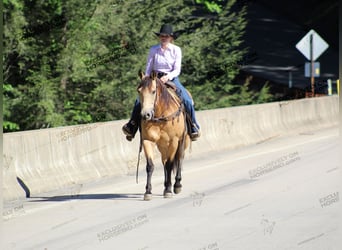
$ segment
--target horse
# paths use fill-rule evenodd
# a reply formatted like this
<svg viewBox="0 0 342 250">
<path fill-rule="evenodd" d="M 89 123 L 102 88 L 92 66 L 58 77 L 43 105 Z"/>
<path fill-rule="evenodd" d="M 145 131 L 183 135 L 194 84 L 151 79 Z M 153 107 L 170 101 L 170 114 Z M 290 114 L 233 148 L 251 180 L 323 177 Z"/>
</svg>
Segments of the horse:
<svg viewBox="0 0 342 250">
<path fill-rule="evenodd" d="M 176 93 L 158 78 L 156 72 L 152 71 L 150 76 L 145 76 L 143 71 L 139 71 L 140 81 L 137 89 L 141 106 L 141 116 L 140 127 L 141 145 L 144 151 L 146 162 L 146 170 L 147 176 L 146 191 L 144 195 L 144 200 L 151 200 L 152 196 L 152 189 L 151 180 L 154 169 L 153 157 L 155 147 L 157 147 L 161 155 L 161 159 L 164 169 L 164 190 L 163 194 L 166 199 L 172 197 L 172 183 L 171 179 L 173 171 L 175 175 L 175 183 L 173 187 L 173 192 L 176 194 L 180 193 L 182 188 L 181 182 L 182 176 L 181 177 L 182 163 L 185 155 L 185 151 L 189 145 L 191 141 L 187 131 L 186 116 L 185 110 L 179 98 Z"/>
</svg>

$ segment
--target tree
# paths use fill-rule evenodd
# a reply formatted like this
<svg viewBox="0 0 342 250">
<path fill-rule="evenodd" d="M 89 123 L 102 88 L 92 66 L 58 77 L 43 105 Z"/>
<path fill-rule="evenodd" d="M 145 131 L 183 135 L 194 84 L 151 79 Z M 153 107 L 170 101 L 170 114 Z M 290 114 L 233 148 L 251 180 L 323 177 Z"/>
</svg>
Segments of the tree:
<svg viewBox="0 0 342 250">
<path fill-rule="evenodd" d="M 5 103 L 4 107 L 5 131 L 25 130 L 78 124 L 127 118 L 130 114 L 136 95 L 136 87 L 138 83 L 138 70 L 144 70 L 149 47 L 159 42 L 154 33 L 164 23 L 170 23 L 181 36 L 174 42 L 182 48 L 183 56 L 181 82 L 191 91 L 198 109 L 208 109 L 264 101 L 268 99 L 267 88 L 263 90 L 262 97 L 258 98 L 258 94 L 249 90 L 248 85 L 241 86 L 233 82 L 239 70 L 239 62 L 246 51 L 240 48 L 246 23 L 245 17 L 246 9 L 237 7 L 235 0 L 225 1 L 197 1 L 203 4 L 195 4 L 189 0 L 160 1 L 146 0 L 107 0 L 97 1 L 75 0 L 35 0 L 25 1 L 13 0 L 4 2 L 4 48 L 4 72 L 6 87 L 4 94 Z"/>
<path fill-rule="evenodd" d="M 222 10 L 222 4 L 223 0 L 212 1 L 204 0 L 196 0 L 196 3 L 200 4 L 204 4 L 206 7 L 208 11 L 213 12 L 220 13 Z"/>
<path fill-rule="evenodd" d="M 238 65 L 246 51 L 238 48 L 242 42 L 242 36 L 245 28 L 246 22 L 244 17 L 246 12 L 245 7 L 238 11 L 232 11 L 232 7 L 236 1 L 230 1 L 223 6 L 221 12 L 208 18 L 205 15 L 198 17 L 201 22 L 193 27 L 193 31 L 185 43 L 184 51 L 183 75 L 185 72 L 185 83 L 197 98 L 197 108 L 204 109 L 227 107 L 232 105 L 231 100 L 234 94 L 238 93 L 239 86 L 232 82 L 239 71 Z"/>
<path fill-rule="evenodd" d="M 32 129 L 62 125 L 64 122 L 62 116 L 56 112 L 56 93 L 52 79 L 53 69 L 55 62 L 54 58 L 58 52 L 58 45 L 55 41 L 55 28 L 52 24 L 55 17 L 60 15 L 60 3 L 58 0 L 54 1 L 25 1 L 4 1 L 4 55 L 5 61 L 4 80 L 6 84 L 16 90 L 15 95 L 11 95 L 8 91 L 4 93 L 6 97 L 5 113 L 9 123 L 19 125 L 17 126 L 7 126 L 5 130 L 17 129 L 19 127 L 23 129 Z"/>
</svg>

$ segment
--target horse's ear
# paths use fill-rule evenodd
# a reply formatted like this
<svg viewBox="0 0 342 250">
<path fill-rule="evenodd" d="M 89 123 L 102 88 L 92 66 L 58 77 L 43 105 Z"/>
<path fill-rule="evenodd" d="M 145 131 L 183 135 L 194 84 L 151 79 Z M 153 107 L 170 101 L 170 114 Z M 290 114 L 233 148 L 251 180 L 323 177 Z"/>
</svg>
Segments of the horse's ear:
<svg viewBox="0 0 342 250">
<path fill-rule="evenodd" d="M 143 79 L 145 75 L 143 71 L 141 69 L 138 74 L 139 74 L 140 79 Z"/>
<path fill-rule="evenodd" d="M 154 70 L 151 72 L 151 76 L 152 80 L 155 80 L 157 78 L 157 74 Z"/>
</svg>

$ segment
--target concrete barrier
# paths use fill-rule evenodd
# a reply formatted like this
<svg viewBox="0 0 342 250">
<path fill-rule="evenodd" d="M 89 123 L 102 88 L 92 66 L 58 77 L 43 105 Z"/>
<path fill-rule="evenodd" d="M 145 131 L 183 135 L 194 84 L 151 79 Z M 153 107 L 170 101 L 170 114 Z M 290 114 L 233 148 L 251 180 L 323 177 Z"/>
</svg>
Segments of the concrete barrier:
<svg viewBox="0 0 342 250">
<path fill-rule="evenodd" d="M 35 195 L 45 192 L 59 189 L 108 177 L 134 174 L 137 161 L 139 142 L 138 137 L 132 142 L 127 142 L 121 131 L 122 126 L 127 120 L 117 121 L 84 125 L 20 132 L 4 134 L 4 200 L 12 200 L 22 198 L 28 195 Z M 338 121 L 338 96 L 324 97 L 237 107 L 197 112 L 198 119 L 202 128 L 202 137 L 196 142 L 192 144 L 192 151 L 190 157 L 207 152 L 235 148 L 260 142 L 278 136 L 303 132 L 336 125 Z M 190 156 L 187 152 L 186 158 Z"/>
<path fill-rule="evenodd" d="M 201 126 L 203 131 L 203 135 L 198 142 L 193 143 L 193 151 L 195 154 L 200 153 L 204 153 L 209 150 L 229 149 L 257 143 L 279 136 L 305 132 L 338 124 L 338 100 L 338 95 L 331 97 L 323 97 L 280 102 L 269 103 L 257 105 L 241 106 L 229 108 L 203 111 L 198 114 Z"/>
</svg>

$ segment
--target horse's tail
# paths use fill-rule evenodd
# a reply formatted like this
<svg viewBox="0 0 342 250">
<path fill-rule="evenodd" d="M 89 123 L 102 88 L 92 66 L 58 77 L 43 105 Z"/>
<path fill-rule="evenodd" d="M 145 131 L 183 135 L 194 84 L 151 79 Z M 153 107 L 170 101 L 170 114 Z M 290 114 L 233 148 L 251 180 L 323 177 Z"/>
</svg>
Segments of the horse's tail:
<svg viewBox="0 0 342 250">
<path fill-rule="evenodd" d="M 188 133 L 187 129 L 186 118 L 186 114 L 183 108 L 183 112 L 182 112 L 184 120 L 184 129 L 183 134 L 178 143 L 178 145 L 174 160 L 175 163 L 174 166 L 173 170 L 174 174 L 176 173 L 178 169 L 182 170 L 182 162 L 184 158 L 185 154 L 186 144 L 186 138 Z"/>
<path fill-rule="evenodd" d="M 173 170 L 174 174 L 176 174 L 179 168 L 180 170 L 182 166 L 182 162 L 184 158 L 185 154 L 185 138 L 184 140 L 183 138 L 179 141 L 177 150 L 175 155 L 174 162 L 175 163 L 174 166 Z"/>
</svg>

